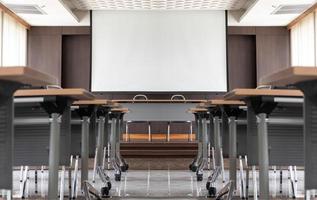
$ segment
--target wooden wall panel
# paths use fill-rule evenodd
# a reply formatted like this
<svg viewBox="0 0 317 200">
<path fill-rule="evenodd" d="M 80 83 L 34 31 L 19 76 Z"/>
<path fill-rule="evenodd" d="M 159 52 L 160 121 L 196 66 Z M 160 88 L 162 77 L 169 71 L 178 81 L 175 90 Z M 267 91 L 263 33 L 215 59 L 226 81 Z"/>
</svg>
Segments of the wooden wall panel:
<svg viewBox="0 0 317 200">
<path fill-rule="evenodd" d="M 252 88 L 256 87 L 256 41 L 254 35 L 228 35 L 228 70 L 229 90 L 237 88 Z"/>
<path fill-rule="evenodd" d="M 62 38 L 60 34 L 28 34 L 28 59 L 27 65 L 31 67 L 54 76 L 60 81 L 61 75 L 61 47 L 62 49 L 61 42 Z M 33 28 L 29 31 L 32 32 Z"/>
<path fill-rule="evenodd" d="M 258 81 L 262 77 L 271 72 L 290 66 L 290 40 L 289 32 L 286 27 L 228 27 L 228 75 L 229 89 L 240 87 L 251 87 L 255 84 L 253 75 L 256 71 Z M 90 61 L 90 54 L 87 48 L 90 48 L 87 38 L 83 40 L 82 36 L 90 37 L 90 27 L 32 27 L 28 33 L 28 65 L 47 73 L 49 73 L 57 77 L 64 86 L 80 86 L 88 89 L 90 76 L 90 66 L 88 63 L 88 58 Z M 184 93 L 187 98 L 212 98 L 216 95 L 221 95 L 221 93 Z M 131 98 L 137 93 L 109 93 L 101 95 L 108 98 Z M 169 98 L 174 93 L 148 93 L 150 98 Z M 65 39 L 68 54 L 64 54 L 64 60 L 62 59 L 63 55 L 62 49 L 63 37 L 78 37 L 82 39 Z M 72 73 L 77 75 L 68 77 Z M 67 75 L 62 75 L 63 70 Z M 74 55 L 76 50 L 77 56 Z M 65 67 L 64 71 L 61 67 Z M 64 76 L 64 81 L 61 80 Z M 255 42 L 255 49 L 253 44 Z M 255 59 L 255 64 L 253 65 Z"/>
<path fill-rule="evenodd" d="M 265 76 L 276 71 L 278 71 L 284 68 L 290 67 L 290 34 L 286 27 L 279 27 L 275 28 L 257 28 L 256 41 L 257 46 L 256 50 L 257 54 L 257 80 L 259 81 L 261 77 Z"/>
<path fill-rule="evenodd" d="M 56 77 L 61 85 L 62 81 L 62 39 L 63 35 L 90 35 L 90 27 L 32 27 L 28 32 L 28 51 L 27 62 L 28 66 L 30 66 L 43 72 L 48 73 Z M 84 52 L 83 55 L 78 54 L 78 58 L 82 57 L 87 58 L 86 52 Z M 84 81 L 88 75 L 90 78 L 90 74 L 84 74 L 83 78 L 80 78 Z M 84 46 L 88 46 L 87 45 L 84 40 L 80 40 L 79 43 L 82 41 Z M 76 70 L 80 70 L 81 65 L 80 64 Z M 90 60 L 90 52 L 88 55 Z M 82 65 L 86 68 L 85 64 Z M 81 47 L 81 44 L 77 45 Z M 84 51 L 78 51 L 81 53 Z M 87 69 L 83 69 L 84 72 Z"/>
<path fill-rule="evenodd" d="M 64 35 L 62 41 L 62 88 L 83 88 L 89 90 L 90 80 L 90 39 L 90 35 Z"/>
<path fill-rule="evenodd" d="M 238 26 L 230 26 L 232 27 L 228 27 L 228 35 L 255 35 L 256 33 L 256 27 L 252 27 Z"/>
<path fill-rule="evenodd" d="M 229 86 L 231 89 L 244 84 L 253 82 L 253 76 L 244 76 L 235 69 L 240 69 L 242 68 L 246 70 L 246 66 L 242 67 L 244 65 L 248 65 L 253 62 L 256 61 L 255 65 L 256 77 L 257 82 L 262 77 L 268 74 L 290 66 L 290 35 L 289 30 L 285 27 L 228 27 L 228 55 L 228 59 L 229 67 L 228 65 L 229 82 Z M 245 57 L 246 56 L 242 51 L 251 51 L 245 36 L 249 37 L 254 36 L 255 38 L 255 59 L 253 56 Z M 253 74 L 254 69 L 251 69 Z M 232 41 L 234 45 L 230 44 Z M 239 52 L 237 48 L 241 50 Z M 241 56 L 241 59 L 238 57 Z M 242 48 L 242 44 L 244 45 Z M 232 38 L 237 37 L 234 39 Z"/>
</svg>

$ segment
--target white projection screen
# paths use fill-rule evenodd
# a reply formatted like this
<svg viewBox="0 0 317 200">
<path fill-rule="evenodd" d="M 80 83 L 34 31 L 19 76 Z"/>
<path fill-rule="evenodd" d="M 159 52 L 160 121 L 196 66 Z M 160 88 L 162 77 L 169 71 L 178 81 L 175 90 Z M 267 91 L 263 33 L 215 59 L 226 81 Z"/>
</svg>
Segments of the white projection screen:
<svg viewBox="0 0 317 200">
<path fill-rule="evenodd" d="M 92 11 L 92 67 L 91 90 L 97 92 L 135 92 L 139 91 L 152 92 L 173 92 L 177 91 L 188 92 L 227 92 L 226 36 L 226 16 L 225 11 Z"/>
</svg>

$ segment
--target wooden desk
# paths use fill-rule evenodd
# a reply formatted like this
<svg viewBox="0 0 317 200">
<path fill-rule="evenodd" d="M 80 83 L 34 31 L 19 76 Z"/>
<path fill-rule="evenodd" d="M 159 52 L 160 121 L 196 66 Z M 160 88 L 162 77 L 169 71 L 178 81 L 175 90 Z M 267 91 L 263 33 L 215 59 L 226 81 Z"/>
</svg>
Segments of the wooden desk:
<svg viewBox="0 0 317 200">
<path fill-rule="evenodd" d="M 317 71 L 316 67 L 289 67 L 289 68 L 282 70 L 279 71 L 275 73 L 270 74 L 260 79 L 260 84 L 270 85 L 279 86 L 294 85 L 301 82 L 312 81 L 316 80 L 317 75 Z"/>
<path fill-rule="evenodd" d="M 113 102 L 120 103 L 195 103 L 208 102 L 205 100 L 178 100 L 162 99 L 155 99 L 141 100 L 125 99 L 120 99 L 116 100 L 112 100 Z"/>
<path fill-rule="evenodd" d="M 279 104 L 284 103 L 297 103 L 300 107 L 301 105 L 303 95 L 301 91 L 297 90 L 277 89 L 236 89 L 231 91 L 224 96 L 225 99 L 230 100 L 241 100 L 245 101 L 248 107 L 247 112 L 247 120 L 248 124 L 247 129 L 248 161 L 250 165 L 259 165 L 260 178 L 260 199 L 269 199 L 269 178 L 268 174 L 269 166 L 268 141 L 268 137 L 267 118 Z M 257 152 L 258 156 L 257 155 L 253 152 Z"/>
<path fill-rule="evenodd" d="M 195 121 L 197 128 L 196 137 L 199 145 L 198 146 L 198 150 L 197 155 L 190 165 L 189 166 L 190 170 L 197 173 L 196 174 L 197 181 L 202 181 L 203 179 L 203 170 L 207 164 L 206 162 L 208 158 L 208 152 L 209 136 L 207 126 L 207 120 L 209 117 L 209 110 L 206 108 L 200 107 L 196 107 L 194 108 L 190 108 L 187 113 L 192 113 L 195 117 Z"/>
<path fill-rule="evenodd" d="M 97 144 L 94 146 L 92 148 L 95 154 L 95 150 L 97 147 L 97 165 L 100 166 L 102 165 L 103 157 L 103 153 L 104 147 L 108 145 L 108 135 L 110 134 L 108 131 L 108 124 L 109 114 L 112 109 L 120 109 L 120 105 L 109 100 L 105 99 L 95 99 L 91 100 L 81 100 L 73 102 L 73 106 L 79 106 L 76 110 L 78 115 L 82 118 L 82 130 L 81 143 L 82 167 L 81 173 L 83 174 L 80 176 L 85 178 L 81 180 L 88 180 L 88 168 L 89 148 L 90 150 L 89 143 L 89 135 L 92 135 L 92 140 L 95 140 L 94 130 L 92 130 L 92 133 L 89 133 L 89 121 L 95 121 L 98 117 L 98 127 Z M 89 119 L 92 117 L 92 120 Z"/>
<path fill-rule="evenodd" d="M 238 100 L 231 100 L 219 99 L 216 99 L 212 100 L 208 100 L 207 105 L 223 106 L 225 105 L 234 106 L 241 106 L 245 105 L 245 102 Z"/>
<path fill-rule="evenodd" d="M 0 124 L 2 128 L 0 130 L 0 138 L 2 138 L 0 145 L 0 152 L 2 152 L 0 155 L 0 189 L 12 190 L 12 175 L 13 159 L 12 155 L 13 145 L 14 141 L 12 136 L 14 131 L 13 128 L 14 111 L 13 106 L 13 93 L 18 89 L 26 85 L 41 86 L 57 84 L 57 80 L 56 78 L 33 69 L 28 67 L 0 67 L 0 107 L 1 113 Z"/>
<path fill-rule="evenodd" d="M 0 67 L 0 80 L 3 81 L 7 81 L 19 83 L 26 85 L 39 86 L 53 85 L 57 85 L 58 83 L 57 78 L 53 77 L 49 75 L 36 70 L 29 67 Z"/>
<path fill-rule="evenodd" d="M 119 104 L 106 99 L 95 99 L 91 100 L 81 100 L 73 102 L 73 106 L 78 106 L 77 111 L 78 115 L 82 118 L 82 129 L 83 131 L 87 125 L 85 125 L 89 119 L 91 115 L 95 116 L 91 119 L 95 120 L 98 117 L 97 139 L 97 143 L 92 147 L 95 154 L 95 149 L 97 149 L 97 165 L 101 167 L 103 160 L 103 155 L 104 147 L 108 145 L 109 141 L 108 140 L 108 135 L 111 135 L 108 131 L 109 124 L 108 124 L 110 112 L 114 109 L 121 109 Z M 88 145 L 88 137 L 83 137 L 83 136 L 88 134 L 86 134 L 87 130 L 84 132 L 82 131 L 82 140 L 81 144 L 82 148 L 82 154 L 87 162 L 81 163 L 85 166 L 82 172 L 82 176 L 88 179 L 88 166 L 85 165 L 88 164 L 88 156 L 89 152 L 88 150 L 89 146 L 87 147 L 83 147 L 83 143 L 84 144 Z M 95 140 L 95 136 L 91 139 Z M 90 134 L 94 135 L 94 132 Z"/>
<path fill-rule="evenodd" d="M 187 111 L 190 113 L 194 113 L 192 114 L 202 112 L 206 112 L 209 110 L 205 108 L 199 108 L 195 107 L 197 108 L 191 108 Z"/>
<path fill-rule="evenodd" d="M 316 127 L 317 121 L 317 114 L 316 116 L 317 108 L 317 68 L 315 67 L 291 67 L 271 74 L 265 77 L 260 80 L 261 84 L 266 84 L 275 85 L 279 86 L 292 85 L 296 87 L 301 90 L 304 94 L 304 107 L 303 111 L 304 115 L 304 150 L 305 176 L 305 190 L 311 190 L 317 188 L 317 156 L 316 151 L 317 147 L 317 143 L 316 139 L 317 135 L 317 131 Z"/>
<path fill-rule="evenodd" d="M 129 109 L 127 108 L 112 108 L 111 111 L 112 112 L 126 113 L 130 112 L 129 111 Z"/>
<path fill-rule="evenodd" d="M 207 108 L 211 112 L 210 123 L 215 124 L 209 129 L 214 128 L 213 132 L 210 132 L 210 136 L 213 137 L 214 146 L 215 150 L 215 157 L 216 165 L 220 164 L 221 149 L 223 150 L 223 154 L 229 154 L 229 177 L 235 184 L 237 180 L 236 173 L 237 159 L 237 119 L 245 112 L 240 107 L 246 105 L 244 101 L 238 100 L 213 99 L 212 99 L 207 101 L 207 103 L 201 103 L 200 106 Z M 223 147 L 225 142 L 220 139 L 229 138 L 229 151 Z M 222 135 L 220 132 L 219 120 L 222 119 Z"/>
<path fill-rule="evenodd" d="M 14 95 L 16 97 L 36 97 L 55 96 L 62 96 L 70 98 L 74 100 L 89 100 L 94 99 L 94 95 L 91 93 L 85 90 L 85 89 L 76 88 L 74 89 L 29 89 L 17 90 Z"/>
<path fill-rule="evenodd" d="M 76 89 L 28 89 L 20 90 L 16 91 L 14 95 L 16 99 L 16 102 L 25 103 L 25 107 L 29 103 L 40 103 L 40 104 L 51 118 L 50 127 L 50 134 L 49 157 L 49 169 L 48 192 L 48 199 L 56 199 L 58 195 L 58 171 L 60 163 L 64 165 L 70 164 L 69 163 L 71 148 L 71 106 L 74 100 L 86 100 L 93 99 L 94 95 L 83 89 L 78 88 Z M 39 97 L 44 99 L 38 100 L 34 99 L 34 97 Z M 86 131 L 84 137 L 86 138 L 88 134 Z M 61 135 L 65 138 L 60 139 Z M 83 144 L 87 146 L 87 143 Z M 62 144 L 59 142 L 62 141 Z"/>
<path fill-rule="evenodd" d="M 244 100 L 251 97 L 268 96 L 277 97 L 275 96 L 282 97 L 303 97 L 303 93 L 299 90 L 295 90 L 275 89 L 244 89 L 240 88 L 242 89 L 235 89 L 225 94 L 224 98 L 227 100 Z"/>
<path fill-rule="evenodd" d="M 73 105 L 113 105 L 113 104 L 110 100 L 104 99 L 94 99 L 92 100 L 81 100 L 75 101 L 74 100 Z"/>
</svg>

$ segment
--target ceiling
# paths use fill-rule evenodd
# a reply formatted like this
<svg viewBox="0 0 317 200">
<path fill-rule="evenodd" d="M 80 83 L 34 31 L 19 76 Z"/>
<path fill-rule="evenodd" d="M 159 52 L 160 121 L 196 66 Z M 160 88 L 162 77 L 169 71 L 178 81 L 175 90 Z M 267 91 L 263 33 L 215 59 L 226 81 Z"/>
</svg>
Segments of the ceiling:
<svg viewBox="0 0 317 200">
<path fill-rule="evenodd" d="M 228 19 L 228 24 L 231 26 L 285 26 L 287 25 L 304 11 L 315 3 L 316 3 L 316 0 L 255 0 L 248 8 L 242 11 L 234 11 L 230 12 Z M 295 8 L 303 7 L 304 4 L 307 8 L 299 12 L 295 13 L 290 12 L 289 14 L 273 14 L 280 8 L 284 6 L 291 6 Z"/>
<path fill-rule="evenodd" d="M 248 0 L 65 0 L 72 4 L 74 8 L 81 10 L 236 10 L 241 9 L 245 5 Z"/>
<path fill-rule="evenodd" d="M 34 26 L 86 26 L 90 24 L 89 15 L 89 11 L 77 11 L 71 10 L 65 2 L 61 0 L 0 0 L 0 2 L 7 6 L 7 7 L 20 5 L 24 7 L 28 6 L 32 6 L 38 8 L 43 14 L 35 14 L 15 13 L 17 14 L 31 25 Z"/>
<path fill-rule="evenodd" d="M 32 26 L 90 26 L 90 19 L 89 10 L 229 10 L 228 23 L 231 26 L 284 26 L 286 25 L 298 16 L 305 10 L 316 2 L 317 0 L 0 0 L 3 3 L 8 6 L 27 6 L 37 8 L 37 14 L 33 13 L 17 12 L 18 15 L 25 20 Z M 289 6 L 296 6 L 294 10 L 289 11 Z M 280 10 L 277 9 L 283 6 L 288 9 Z M 273 14 L 277 11 L 283 14 Z"/>
</svg>

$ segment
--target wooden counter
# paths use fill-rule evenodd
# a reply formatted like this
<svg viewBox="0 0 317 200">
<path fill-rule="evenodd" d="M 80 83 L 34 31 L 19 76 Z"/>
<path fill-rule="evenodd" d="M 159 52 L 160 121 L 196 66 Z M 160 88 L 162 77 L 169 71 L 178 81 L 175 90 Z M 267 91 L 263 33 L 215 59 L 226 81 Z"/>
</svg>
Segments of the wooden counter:
<svg viewBox="0 0 317 200">
<path fill-rule="evenodd" d="M 0 80 L 3 80 L 17 82 L 28 85 L 37 86 L 55 85 L 58 84 L 57 78 L 53 77 L 49 75 L 38 71 L 29 67 L 0 67 Z"/>
<path fill-rule="evenodd" d="M 289 67 L 289 68 L 282 70 L 264 77 L 260 79 L 260 84 L 270 85 L 279 86 L 291 85 L 300 82 L 312 80 L 317 79 L 317 68 L 315 67 Z"/>
<path fill-rule="evenodd" d="M 224 97 L 227 100 L 243 100 L 249 97 L 263 96 L 267 96 L 286 97 L 303 97 L 303 93 L 299 90 L 281 89 L 234 89 L 226 94 Z"/>
<path fill-rule="evenodd" d="M 94 95 L 91 93 L 85 90 L 85 89 L 76 88 L 74 89 L 27 89 L 17 90 L 14 95 L 14 97 L 32 97 L 55 96 L 64 96 L 69 97 L 75 100 L 87 100 L 94 99 Z"/>
</svg>

